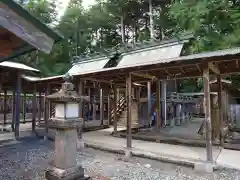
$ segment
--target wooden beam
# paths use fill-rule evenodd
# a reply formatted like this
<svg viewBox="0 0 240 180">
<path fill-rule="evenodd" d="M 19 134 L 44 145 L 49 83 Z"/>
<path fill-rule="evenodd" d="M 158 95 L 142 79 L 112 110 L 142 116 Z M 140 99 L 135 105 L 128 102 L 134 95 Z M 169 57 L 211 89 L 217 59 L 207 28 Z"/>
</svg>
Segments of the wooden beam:
<svg viewBox="0 0 240 180">
<path fill-rule="evenodd" d="M 196 64 L 196 66 L 199 72 L 201 73 L 202 71 L 199 65 L 200 64 Z"/>
<path fill-rule="evenodd" d="M 220 74 L 220 72 L 219 67 L 215 64 L 214 64 L 211 62 L 209 62 L 208 65 L 209 69 L 216 74 Z"/>
<path fill-rule="evenodd" d="M 153 80 L 157 80 L 157 77 L 156 76 L 145 73 L 140 73 L 135 72 L 131 73 L 132 75 L 144 78 Z"/>
<path fill-rule="evenodd" d="M 239 62 L 240 61 L 236 60 L 236 67 L 239 68 Z"/>
<path fill-rule="evenodd" d="M 172 76 L 165 67 L 164 69 L 163 69 L 168 76 Z"/>
<path fill-rule="evenodd" d="M 185 72 L 181 67 L 180 69 L 183 74 L 185 74 Z"/>
<path fill-rule="evenodd" d="M 205 67 L 203 71 L 203 75 L 204 93 L 204 101 L 205 119 L 205 123 L 204 123 L 206 127 L 205 126 L 206 132 L 206 147 L 207 161 L 211 162 L 213 161 L 212 148 L 212 133 L 211 120 L 211 116 L 210 99 L 210 93 L 209 76 L 209 68 L 207 67 Z"/>
<path fill-rule="evenodd" d="M 94 82 L 98 82 L 110 84 L 113 83 L 111 81 L 101 80 L 103 79 L 89 78 L 82 78 L 82 80 L 93 81 Z"/>
</svg>

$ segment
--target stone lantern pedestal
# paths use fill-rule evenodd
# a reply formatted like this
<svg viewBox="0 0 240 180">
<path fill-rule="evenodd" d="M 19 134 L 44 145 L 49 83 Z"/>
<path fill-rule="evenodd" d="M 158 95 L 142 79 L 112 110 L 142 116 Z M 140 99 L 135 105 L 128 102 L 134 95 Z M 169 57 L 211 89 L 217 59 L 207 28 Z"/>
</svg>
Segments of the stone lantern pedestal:
<svg viewBox="0 0 240 180">
<path fill-rule="evenodd" d="M 83 124 L 83 120 L 79 118 L 79 101 L 84 100 L 84 97 L 80 97 L 73 89 L 73 84 L 69 82 L 65 82 L 62 86 L 62 89 L 56 93 L 48 96 L 47 99 L 55 103 L 55 116 L 48 120 L 48 127 L 51 128 L 56 129 L 55 142 L 55 155 L 54 159 L 53 164 L 47 171 L 45 175 L 47 180 L 84 180 L 90 178 L 84 176 L 84 170 L 81 165 L 77 164 L 76 158 L 77 154 L 77 142 L 78 138 L 77 133 L 77 128 L 81 128 L 82 124 Z"/>
</svg>

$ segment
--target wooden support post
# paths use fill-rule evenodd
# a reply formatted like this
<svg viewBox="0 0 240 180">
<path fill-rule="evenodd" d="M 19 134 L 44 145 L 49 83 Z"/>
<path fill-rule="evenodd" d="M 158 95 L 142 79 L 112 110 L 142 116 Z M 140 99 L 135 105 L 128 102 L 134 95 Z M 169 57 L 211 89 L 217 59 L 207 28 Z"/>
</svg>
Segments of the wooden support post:
<svg viewBox="0 0 240 180">
<path fill-rule="evenodd" d="M 37 99 L 36 94 L 36 84 L 33 85 L 33 90 L 32 105 L 32 132 L 36 132 L 36 123 L 37 109 L 37 102 L 36 97 Z"/>
<path fill-rule="evenodd" d="M 45 130 L 45 134 L 44 139 L 47 140 L 48 138 L 48 129 L 47 124 L 49 117 L 49 112 L 50 114 L 49 109 L 50 105 L 49 107 L 49 102 L 46 97 L 47 96 L 50 94 L 50 84 L 47 84 L 47 87 L 45 89 L 44 106 L 44 114 Z"/>
<path fill-rule="evenodd" d="M 162 120 L 165 127 L 167 124 L 167 100 L 166 102 L 167 96 L 166 98 L 167 94 L 167 80 L 163 80 L 161 84 L 161 106 L 162 114 L 161 112 L 162 116 L 160 116 L 164 119 Z"/>
<path fill-rule="evenodd" d="M 20 108 L 21 94 L 21 76 L 20 72 L 18 72 L 17 79 L 16 97 L 15 108 L 15 113 L 16 111 L 15 118 L 15 136 L 16 140 L 19 140 L 20 122 L 20 112 L 21 112 L 20 110 L 21 106 Z"/>
<path fill-rule="evenodd" d="M 151 125 L 152 118 L 151 113 L 152 106 L 151 101 L 151 82 L 147 82 L 147 90 L 148 104 L 148 123 L 150 127 Z"/>
<path fill-rule="evenodd" d="M 83 81 L 81 80 L 79 80 L 78 88 L 78 92 L 79 96 L 83 96 L 83 92 L 84 94 L 83 90 L 84 92 Z M 83 118 L 83 101 L 80 101 L 79 104 L 79 118 Z"/>
<path fill-rule="evenodd" d="M 7 123 L 7 89 L 4 89 L 4 127 Z"/>
<path fill-rule="evenodd" d="M 117 101 L 121 100 L 120 99 L 120 90 L 121 89 L 117 88 Z"/>
<path fill-rule="evenodd" d="M 12 123 L 11 124 L 12 132 L 14 132 L 15 128 L 15 113 L 16 115 L 15 110 L 16 94 L 16 90 L 17 89 L 13 88 L 12 95 Z"/>
<path fill-rule="evenodd" d="M 161 125 L 161 101 L 159 100 L 161 99 L 160 95 L 161 97 L 160 93 L 161 93 L 160 91 L 161 87 L 160 89 L 161 83 L 160 85 L 160 81 L 159 79 L 156 83 L 156 107 L 157 115 L 156 122 L 157 120 L 156 125 L 158 130 L 160 129 Z"/>
<path fill-rule="evenodd" d="M 203 76 L 204 94 L 204 100 L 205 120 L 206 138 L 206 145 L 207 157 L 207 161 L 213 162 L 212 149 L 212 133 L 211 120 L 211 116 L 210 99 L 210 93 L 209 76 L 209 69 L 207 66 L 203 71 Z"/>
<path fill-rule="evenodd" d="M 140 101 L 141 95 L 141 87 L 137 87 L 136 89 L 137 93 L 136 91 L 136 97 L 138 105 L 138 120 L 139 118 L 138 122 L 140 127 L 142 126 L 142 124 L 140 120 L 141 119 L 141 115 L 140 111 L 141 107 Z"/>
<path fill-rule="evenodd" d="M 23 104 L 22 108 L 23 116 L 23 122 L 25 125 L 26 121 L 26 92 L 24 92 L 23 101 L 22 106 Z"/>
<path fill-rule="evenodd" d="M 132 106 L 132 81 L 131 74 L 130 72 L 126 80 L 127 99 L 127 148 L 125 154 L 126 158 L 129 158 L 131 156 L 132 140 L 132 116 L 131 112 Z"/>
<path fill-rule="evenodd" d="M 88 120 L 89 120 L 92 109 L 92 99 L 91 88 L 88 88 L 88 95 L 90 99 L 89 103 L 88 104 Z"/>
<path fill-rule="evenodd" d="M 104 125 L 104 98 L 103 93 L 104 95 L 103 90 L 103 88 L 101 88 L 100 91 L 100 117 L 101 125 Z"/>
<path fill-rule="evenodd" d="M 83 128 L 85 126 L 84 119 L 84 115 L 83 111 L 84 107 L 83 105 L 84 105 L 83 101 L 80 101 L 79 104 L 79 118 L 82 118 L 83 120 Z M 79 96 L 84 96 L 84 82 L 81 80 L 79 80 L 78 88 L 78 92 Z"/>
<path fill-rule="evenodd" d="M 219 120 L 217 130 L 217 136 L 218 140 L 220 140 L 222 146 L 224 143 L 224 138 L 225 137 L 221 136 L 221 130 L 223 126 L 223 114 L 222 99 L 222 90 L 221 75 L 217 75 L 218 92 L 218 106 L 219 116 Z"/>
<path fill-rule="evenodd" d="M 115 84 L 113 87 L 113 96 L 114 100 L 113 98 L 114 110 L 114 133 L 118 132 L 117 131 L 117 90 Z"/>
<path fill-rule="evenodd" d="M 79 141 L 78 143 L 78 147 L 82 152 L 84 148 L 84 142 L 82 137 L 83 129 L 85 126 L 84 111 L 84 102 L 81 100 L 79 103 L 79 118 L 83 120 L 83 124 L 81 128 L 79 127 L 77 128 L 78 140 Z M 78 91 L 79 96 L 84 96 L 84 81 L 80 79 L 79 82 L 77 90 L 78 88 Z"/>
<path fill-rule="evenodd" d="M 112 117 L 111 119 L 112 114 L 111 116 L 111 108 L 112 110 L 111 106 L 112 108 L 111 97 L 111 90 L 109 87 L 108 94 L 108 124 L 111 125 L 112 121 L 111 123 Z"/>
<path fill-rule="evenodd" d="M 42 99 L 41 92 L 39 92 L 39 100 L 38 104 L 39 103 L 38 113 L 38 117 L 39 125 L 41 123 L 42 113 Z"/>
<path fill-rule="evenodd" d="M 92 111 L 92 119 L 95 120 L 96 120 L 96 93 L 97 91 L 95 83 L 94 82 L 93 94 L 93 98 Z"/>
</svg>

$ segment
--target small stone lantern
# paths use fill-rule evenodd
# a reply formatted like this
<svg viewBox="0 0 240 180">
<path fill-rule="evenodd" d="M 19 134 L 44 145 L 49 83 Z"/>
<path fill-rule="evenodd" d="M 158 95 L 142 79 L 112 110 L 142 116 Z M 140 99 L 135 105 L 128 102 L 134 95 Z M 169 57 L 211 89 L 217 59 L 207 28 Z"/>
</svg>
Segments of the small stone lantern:
<svg viewBox="0 0 240 180">
<path fill-rule="evenodd" d="M 55 116 L 49 119 L 47 124 L 49 128 L 56 129 L 55 142 L 55 155 L 53 165 L 46 173 L 46 179 L 51 180 L 81 180 L 90 179 L 84 176 L 84 170 L 81 165 L 78 165 L 76 160 L 77 152 L 77 129 L 82 127 L 83 119 L 79 119 L 79 102 L 87 99 L 86 97 L 82 97 L 77 94 L 74 90 L 74 85 L 70 81 L 70 75 L 65 77 L 66 82 L 62 84 L 62 88 L 57 92 L 51 95 L 47 96 L 47 99 L 55 104 Z"/>
</svg>

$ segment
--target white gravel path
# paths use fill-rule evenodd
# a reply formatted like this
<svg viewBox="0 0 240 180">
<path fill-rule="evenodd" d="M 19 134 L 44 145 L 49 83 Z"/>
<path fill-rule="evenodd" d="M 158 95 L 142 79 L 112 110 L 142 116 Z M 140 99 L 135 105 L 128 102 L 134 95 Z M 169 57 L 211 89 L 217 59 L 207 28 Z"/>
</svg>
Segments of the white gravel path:
<svg viewBox="0 0 240 180">
<path fill-rule="evenodd" d="M 190 169 L 177 166 L 144 159 L 134 158 L 129 162 L 124 162 L 119 160 L 119 155 L 111 154 L 86 148 L 84 153 L 78 153 L 77 157 L 77 161 L 85 167 L 86 174 L 91 176 L 93 180 L 165 180 L 240 180 L 240 172 L 235 170 L 225 169 L 219 170 L 211 174 L 197 174 Z M 10 146 L 0 147 L 0 180 L 45 180 L 44 175 L 45 170 L 53 156 L 53 143 L 50 141 L 45 141 L 33 138 L 27 139 L 20 143 Z"/>
</svg>

